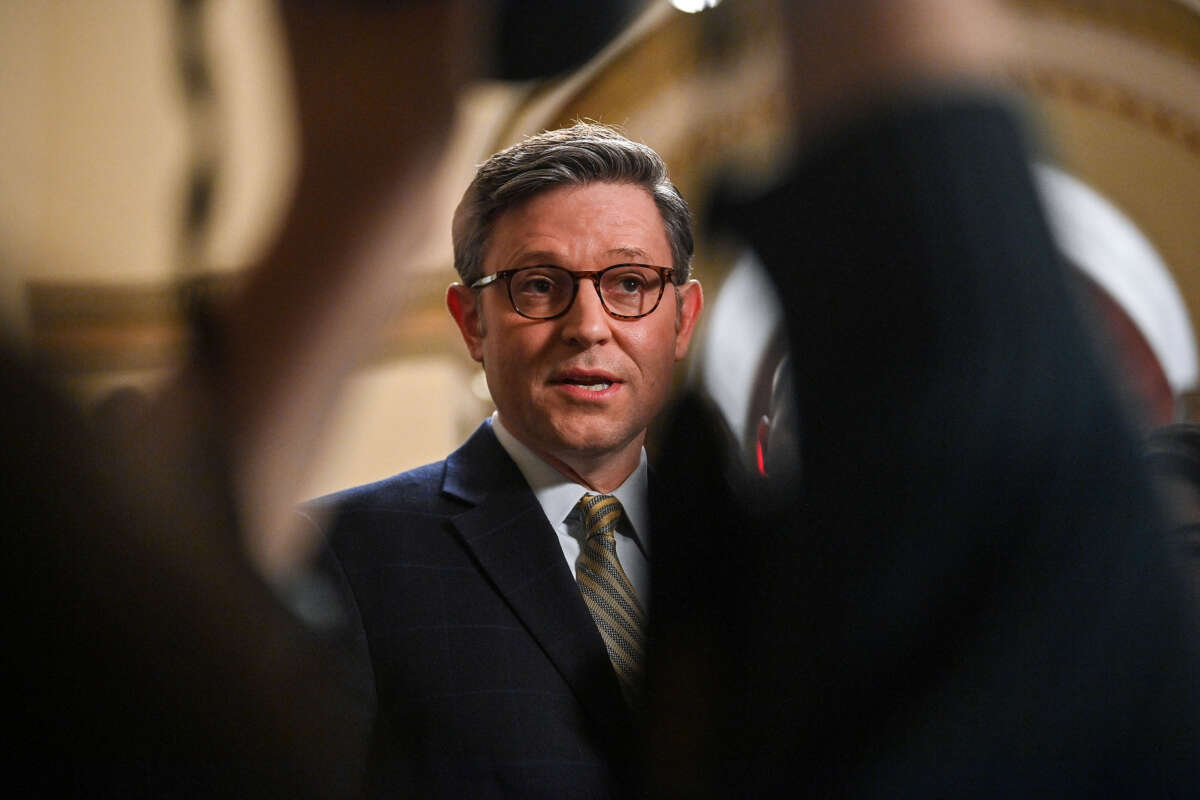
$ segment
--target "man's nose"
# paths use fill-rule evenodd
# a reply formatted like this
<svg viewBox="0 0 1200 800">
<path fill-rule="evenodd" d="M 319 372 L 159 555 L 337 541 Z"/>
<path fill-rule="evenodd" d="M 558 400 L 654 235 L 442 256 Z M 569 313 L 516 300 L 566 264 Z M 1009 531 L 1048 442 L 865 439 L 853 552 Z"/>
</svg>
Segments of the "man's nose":
<svg viewBox="0 0 1200 800">
<path fill-rule="evenodd" d="M 581 280 L 575 300 L 563 319 L 562 335 L 566 340 L 588 345 L 605 342 L 611 335 L 611 318 L 604 308 L 594 283 L 590 280 Z"/>
</svg>

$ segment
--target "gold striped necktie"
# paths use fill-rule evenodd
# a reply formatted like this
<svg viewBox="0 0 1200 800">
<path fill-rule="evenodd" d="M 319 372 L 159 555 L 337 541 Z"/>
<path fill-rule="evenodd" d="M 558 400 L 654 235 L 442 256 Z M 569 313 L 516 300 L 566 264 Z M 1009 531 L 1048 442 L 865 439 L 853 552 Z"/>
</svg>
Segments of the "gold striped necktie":
<svg viewBox="0 0 1200 800">
<path fill-rule="evenodd" d="M 635 591 L 618 560 L 613 533 L 623 513 L 620 501 L 613 496 L 585 494 L 579 504 L 583 514 L 585 541 L 577 563 L 577 578 L 581 592 L 604 641 L 627 701 L 634 704 L 639 689 L 644 647 L 644 613 Z"/>
</svg>

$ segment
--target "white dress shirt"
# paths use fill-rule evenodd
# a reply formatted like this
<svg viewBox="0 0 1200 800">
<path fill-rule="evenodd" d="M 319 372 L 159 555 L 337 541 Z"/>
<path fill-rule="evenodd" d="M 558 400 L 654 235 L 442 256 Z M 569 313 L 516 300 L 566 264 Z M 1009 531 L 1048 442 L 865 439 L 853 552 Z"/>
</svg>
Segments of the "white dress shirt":
<svg viewBox="0 0 1200 800">
<path fill-rule="evenodd" d="M 572 575 L 576 576 L 576 565 L 584 538 L 583 519 L 576 505 L 585 493 L 600 494 L 568 478 L 513 436 L 504 426 L 497 413 L 493 413 L 490 422 L 498 441 L 515 463 L 534 493 L 556 535 Z M 621 502 L 624 512 L 622 521 L 615 533 L 616 552 L 622 567 L 645 607 L 649 594 L 649 546 L 650 536 L 647 505 L 648 471 L 646 455 L 643 448 L 635 471 L 617 488 L 609 493 Z"/>
</svg>

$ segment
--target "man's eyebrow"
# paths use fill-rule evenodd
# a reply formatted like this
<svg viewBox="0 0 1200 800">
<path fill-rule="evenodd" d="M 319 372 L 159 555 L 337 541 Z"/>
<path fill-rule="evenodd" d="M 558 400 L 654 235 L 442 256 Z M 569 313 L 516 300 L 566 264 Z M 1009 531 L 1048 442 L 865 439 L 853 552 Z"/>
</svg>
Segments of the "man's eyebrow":
<svg viewBox="0 0 1200 800">
<path fill-rule="evenodd" d="M 561 253 L 548 250 L 535 250 L 521 253 L 512 263 L 522 266 L 547 266 L 560 264 L 562 257 Z M 611 258 L 611 263 L 645 262 L 648 257 L 647 251 L 634 246 L 610 248 L 605 254 Z M 594 265 L 598 267 L 605 265 Z"/>
<path fill-rule="evenodd" d="M 516 265 L 525 266 L 542 266 L 557 265 L 561 259 L 561 254 L 546 250 L 536 250 L 534 251 L 524 252 L 520 253 L 512 263 Z"/>
<path fill-rule="evenodd" d="M 608 250 L 608 254 L 617 258 L 621 258 L 633 261 L 645 260 L 647 257 L 647 252 L 638 247 L 619 247 Z"/>
</svg>

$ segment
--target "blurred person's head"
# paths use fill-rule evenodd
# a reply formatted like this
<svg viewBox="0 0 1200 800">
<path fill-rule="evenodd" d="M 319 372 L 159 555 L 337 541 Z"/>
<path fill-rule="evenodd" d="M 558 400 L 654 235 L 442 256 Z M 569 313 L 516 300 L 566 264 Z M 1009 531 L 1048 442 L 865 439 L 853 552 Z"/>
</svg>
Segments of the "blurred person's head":
<svg viewBox="0 0 1200 800">
<path fill-rule="evenodd" d="M 514 436 L 565 473 L 596 489 L 613 489 L 637 466 L 647 426 L 667 402 L 675 363 L 686 355 L 703 296 L 699 284 L 689 279 L 693 242 L 689 211 L 656 152 L 603 126 L 582 122 L 570 128 L 538 134 L 493 156 L 480 167 L 457 210 L 453 230 L 456 268 L 463 282 L 450 287 L 446 301 L 472 357 L 481 363 L 501 421 Z"/>
</svg>

